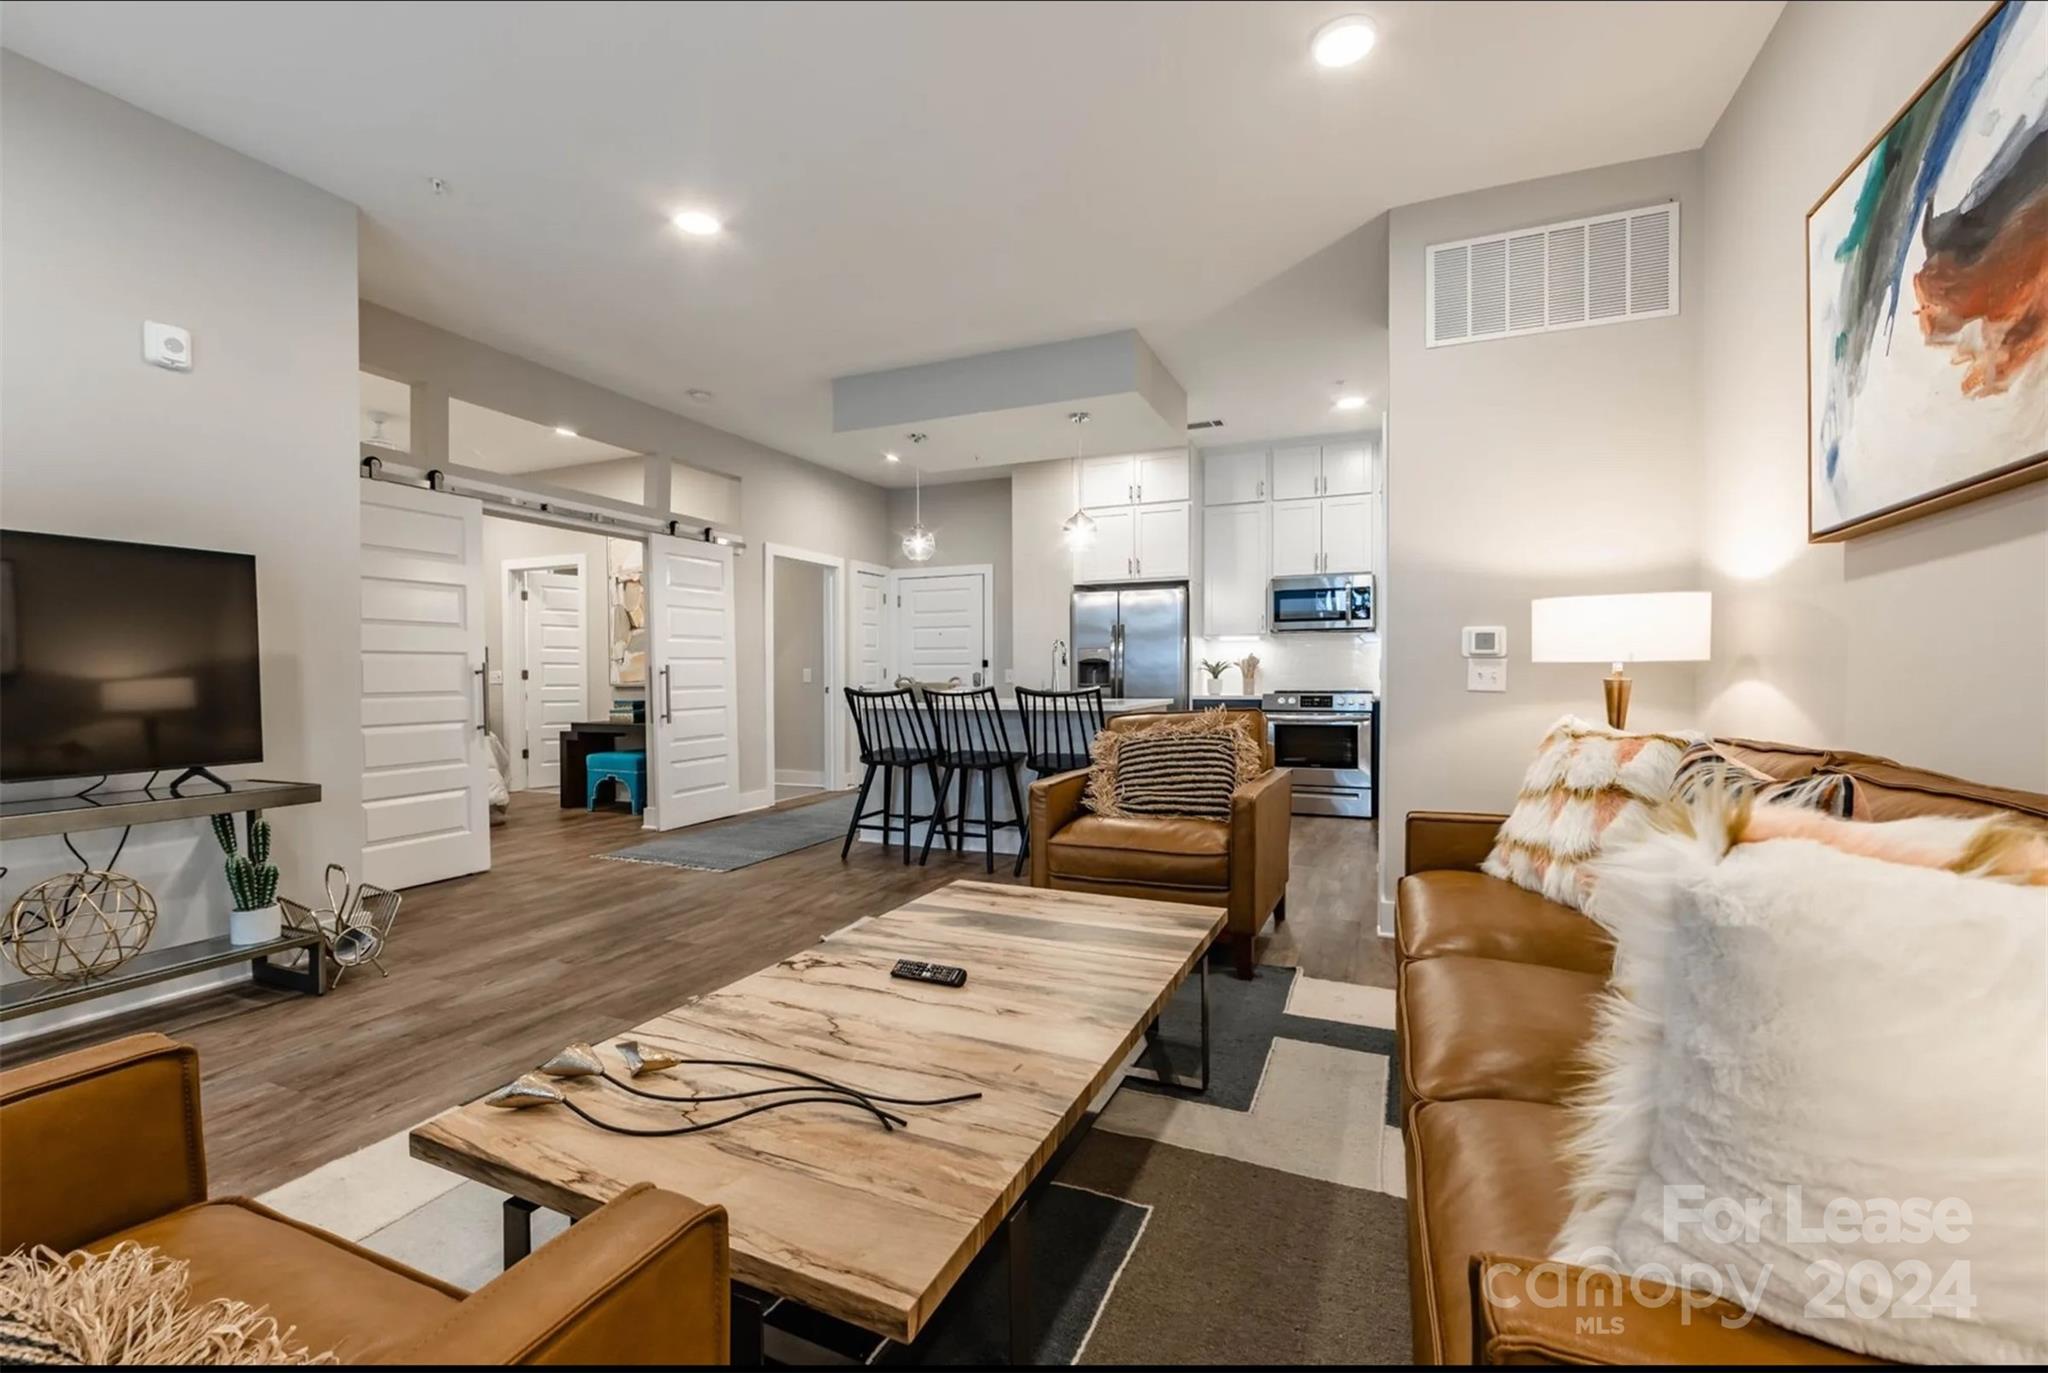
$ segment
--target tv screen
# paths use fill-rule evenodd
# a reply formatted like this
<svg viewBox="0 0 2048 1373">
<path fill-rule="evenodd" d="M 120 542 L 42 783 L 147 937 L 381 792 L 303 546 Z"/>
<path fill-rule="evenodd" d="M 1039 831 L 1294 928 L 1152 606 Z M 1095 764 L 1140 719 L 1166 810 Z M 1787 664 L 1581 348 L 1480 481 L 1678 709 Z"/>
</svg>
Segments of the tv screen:
<svg viewBox="0 0 2048 1373">
<path fill-rule="evenodd" d="M 260 761 L 263 753 L 255 565 L 250 555 L 0 530 L 0 781 L 46 779 Z"/>
</svg>

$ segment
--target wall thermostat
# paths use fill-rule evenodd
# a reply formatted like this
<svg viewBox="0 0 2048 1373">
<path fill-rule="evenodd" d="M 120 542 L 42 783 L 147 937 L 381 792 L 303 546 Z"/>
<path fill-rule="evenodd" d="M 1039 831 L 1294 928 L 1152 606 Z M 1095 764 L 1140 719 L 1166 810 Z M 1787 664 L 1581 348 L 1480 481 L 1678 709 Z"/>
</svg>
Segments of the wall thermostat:
<svg viewBox="0 0 2048 1373">
<path fill-rule="evenodd" d="M 1505 626 L 1467 626 L 1462 629 L 1463 655 L 1469 658 L 1498 658 L 1506 656 Z"/>
<path fill-rule="evenodd" d="M 179 327 L 154 321 L 145 321 L 143 337 L 143 354 L 146 361 L 169 370 L 187 371 L 191 369 L 191 339 L 188 331 Z"/>
</svg>

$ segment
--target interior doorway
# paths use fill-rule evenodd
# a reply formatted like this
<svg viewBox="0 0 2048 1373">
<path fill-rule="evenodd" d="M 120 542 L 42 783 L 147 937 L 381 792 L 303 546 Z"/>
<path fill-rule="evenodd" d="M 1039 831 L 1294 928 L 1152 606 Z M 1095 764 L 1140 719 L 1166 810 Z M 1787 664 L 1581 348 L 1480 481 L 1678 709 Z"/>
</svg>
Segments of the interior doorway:
<svg viewBox="0 0 2048 1373">
<path fill-rule="evenodd" d="M 561 557 L 506 560 L 504 566 L 506 599 L 503 618 L 502 695 L 504 710 L 504 745 L 509 754 L 511 790 L 559 791 L 561 780 L 561 732 L 589 718 L 593 657 L 603 646 L 588 605 L 589 570 L 583 553 Z"/>
<path fill-rule="evenodd" d="M 774 801 L 797 799 L 842 787 L 840 689 L 845 681 L 842 594 L 844 563 L 838 558 L 773 544 L 765 549 L 764 601 L 767 607 L 765 680 L 768 689 L 769 769 Z"/>
</svg>

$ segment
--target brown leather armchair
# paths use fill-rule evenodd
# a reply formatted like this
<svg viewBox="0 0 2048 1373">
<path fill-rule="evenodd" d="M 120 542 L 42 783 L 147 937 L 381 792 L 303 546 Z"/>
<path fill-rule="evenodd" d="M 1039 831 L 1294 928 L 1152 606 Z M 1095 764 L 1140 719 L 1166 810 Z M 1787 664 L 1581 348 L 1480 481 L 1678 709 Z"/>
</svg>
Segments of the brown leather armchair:
<svg viewBox="0 0 2048 1373">
<path fill-rule="evenodd" d="M 195 1298 L 231 1297 L 264 1307 L 312 1351 L 334 1350 L 344 1363 L 471 1364 L 724 1364 L 728 1357 L 729 1252 L 726 1213 L 641 1183 L 479 1290 L 471 1294 L 242 1198 L 208 1198 L 196 1051 L 159 1035 L 145 1034 L 0 1072 L 0 1252 L 42 1244 L 60 1252 L 107 1249 L 129 1239 L 188 1262 Z"/>
<path fill-rule="evenodd" d="M 1269 914 L 1284 921 L 1291 819 L 1291 782 L 1288 770 L 1274 768 L 1262 711 L 1229 711 L 1230 716 L 1244 720 L 1261 743 L 1267 771 L 1233 793 L 1230 820 L 1097 816 L 1082 805 L 1088 776 L 1085 768 L 1033 782 L 1029 798 L 1031 884 L 1040 887 L 1228 907 L 1227 931 L 1238 977 L 1254 976 L 1254 940 Z M 1110 730 L 1137 730 L 1167 717 L 1156 714 L 1117 716 L 1106 723 Z"/>
</svg>

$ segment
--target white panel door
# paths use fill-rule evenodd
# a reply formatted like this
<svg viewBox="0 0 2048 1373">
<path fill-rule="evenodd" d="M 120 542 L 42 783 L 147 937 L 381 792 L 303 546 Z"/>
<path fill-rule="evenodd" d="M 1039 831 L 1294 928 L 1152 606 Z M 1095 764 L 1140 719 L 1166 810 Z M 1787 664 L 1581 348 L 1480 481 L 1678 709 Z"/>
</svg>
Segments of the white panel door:
<svg viewBox="0 0 2048 1373">
<path fill-rule="evenodd" d="M 1367 443 L 1349 443 L 1340 445 L 1326 445 L 1322 451 L 1323 496 L 1368 495 L 1373 489 L 1373 448 Z"/>
<path fill-rule="evenodd" d="M 1134 507 L 1125 506 L 1114 509 L 1101 509 L 1089 512 L 1097 527 L 1092 543 L 1074 553 L 1074 582 L 1081 584 L 1126 580 L 1135 576 L 1136 538 Z"/>
<path fill-rule="evenodd" d="M 984 578 L 980 573 L 923 575 L 899 572 L 894 577 L 898 599 L 894 652 L 898 673 L 922 682 L 942 682 L 956 677 L 963 687 L 987 685 L 989 661 Z"/>
<path fill-rule="evenodd" d="M 887 663 L 887 574 L 868 570 L 859 570 L 855 572 L 853 628 L 853 686 L 870 690 L 886 689 L 890 681 Z"/>
<path fill-rule="evenodd" d="M 573 571 L 531 570 L 523 575 L 523 639 L 521 647 L 524 737 L 513 745 L 525 748 L 527 789 L 557 791 L 560 783 L 560 735 L 566 727 L 589 716 L 586 707 L 586 635 L 582 581 Z"/>
<path fill-rule="evenodd" d="M 1371 496 L 1330 497 L 1322 502 L 1322 543 L 1324 555 L 1323 570 L 1335 573 L 1369 572 L 1374 570 L 1375 538 L 1375 498 Z"/>
<path fill-rule="evenodd" d="M 1271 576 L 1305 575 L 1320 572 L 1322 546 L 1321 527 L 1322 501 L 1312 498 L 1302 500 L 1274 502 L 1271 506 Z"/>
<path fill-rule="evenodd" d="M 1135 568 L 1137 576 L 1147 579 L 1189 577 L 1191 569 L 1190 504 L 1184 501 L 1176 504 L 1138 507 L 1135 518 L 1136 536 Z"/>
<path fill-rule="evenodd" d="M 1257 502 L 1265 499 L 1267 454 L 1260 450 L 1225 454 L 1205 454 L 1203 458 L 1204 484 L 1204 503 L 1211 506 Z"/>
<path fill-rule="evenodd" d="M 475 499 L 367 480 L 362 485 L 360 587 L 364 845 L 362 880 L 389 888 L 404 888 L 486 870 L 490 864 L 483 676 L 485 669 L 481 503 Z"/>
<path fill-rule="evenodd" d="M 1141 503 L 1150 504 L 1185 501 L 1190 495 L 1189 456 L 1185 449 L 1141 454 L 1135 458 L 1136 499 Z"/>
<path fill-rule="evenodd" d="M 1086 458 L 1078 464 L 1080 490 L 1078 503 L 1087 508 L 1129 505 L 1134 499 L 1136 479 L 1132 459 L 1128 456 Z"/>
<path fill-rule="evenodd" d="M 729 815 L 738 809 L 737 711 L 734 558 L 730 546 L 657 535 L 649 536 L 644 578 L 647 602 L 649 698 L 646 827 L 667 830 Z"/>
<path fill-rule="evenodd" d="M 1276 501 L 1308 498 L 1319 494 L 1321 467 L 1321 450 L 1319 445 L 1276 447 L 1271 454 L 1271 496 Z"/>
<path fill-rule="evenodd" d="M 1214 507 L 1204 512 L 1204 632 L 1206 636 L 1260 634 L 1265 632 L 1269 570 L 1267 550 L 1268 518 L 1265 507 L 1256 504 Z"/>
</svg>

